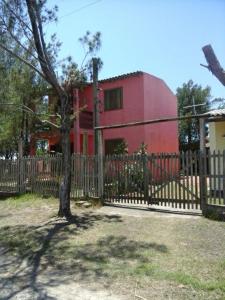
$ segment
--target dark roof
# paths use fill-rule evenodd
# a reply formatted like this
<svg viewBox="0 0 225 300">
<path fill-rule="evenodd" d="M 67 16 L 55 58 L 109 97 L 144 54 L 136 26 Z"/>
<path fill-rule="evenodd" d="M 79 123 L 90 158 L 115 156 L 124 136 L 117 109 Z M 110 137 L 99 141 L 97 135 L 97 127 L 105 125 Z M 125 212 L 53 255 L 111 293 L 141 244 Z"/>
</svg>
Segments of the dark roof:
<svg viewBox="0 0 225 300">
<path fill-rule="evenodd" d="M 112 81 L 115 81 L 121 79 L 123 79 L 129 77 L 142 75 L 145 73 L 141 71 L 135 71 L 137 72 L 126 73 L 128 74 L 123 74 L 118 76 L 112 77 L 105 79 L 99 80 L 100 84 L 101 83 Z"/>
</svg>

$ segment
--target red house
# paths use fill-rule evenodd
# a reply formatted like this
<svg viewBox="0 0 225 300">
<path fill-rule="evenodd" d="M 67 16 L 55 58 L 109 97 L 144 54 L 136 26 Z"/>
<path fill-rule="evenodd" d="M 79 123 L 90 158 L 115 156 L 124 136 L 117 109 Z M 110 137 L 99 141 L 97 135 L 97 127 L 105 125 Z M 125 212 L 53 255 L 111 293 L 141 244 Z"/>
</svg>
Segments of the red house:
<svg viewBox="0 0 225 300">
<path fill-rule="evenodd" d="M 177 101 L 176 97 L 163 80 L 143 72 L 139 71 L 123 75 L 106 79 L 99 81 L 100 117 L 100 125 L 108 125 L 125 123 L 133 121 L 139 121 L 172 117 L 177 117 Z M 165 152 L 178 152 L 178 123 L 175 121 L 173 122 L 152 124 L 118 129 L 108 129 L 103 131 L 104 150 L 106 155 L 112 153 L 114 148 L 124 140 L 128 146 L 128 152 L 132 153 L 138 149 L 143 141 L 147 146 L 148 153 Z M 93 144 L 94 140 L 93 121 L 93 89 L 90 83 L 81 91 L 74 91 L 74 98 L 73 103 L 75 111 L 79 107 L 87 106 L 86 110 L 80 113 L 71 130 L 71 151 L 86 154 L 93 154 L 94 145 Z M 49 151 L 56 151 L 60 148 L 59 144 L 60 138 L 58 131 L 49 132 L 36 134 L 32 139 L 32 154 L 34 154 L 35 144 L 38 139 L 48 139 Z"/>
</svg>

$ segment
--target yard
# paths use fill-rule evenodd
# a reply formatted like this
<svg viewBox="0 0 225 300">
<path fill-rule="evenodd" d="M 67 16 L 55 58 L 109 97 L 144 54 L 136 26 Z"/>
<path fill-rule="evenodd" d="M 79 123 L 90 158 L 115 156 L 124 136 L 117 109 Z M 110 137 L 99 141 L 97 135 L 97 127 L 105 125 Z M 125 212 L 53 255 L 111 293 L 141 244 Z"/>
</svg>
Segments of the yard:
<svg viewBox="0 0 225 300">
<path fill-rule="evenodd" d="M 77 209 L 72 202 L 72 210 L 75 216 L 73 221 L 69 223 L 56 217 L 58 202 L 53 198 L 42 198 L 29 194 L 19 197 L 0 200 L 0 299 L 60 299 L 93 300 L 102 299 L 112 300 L 135 299 L 225 299 L 225 223 L 208 220 L 199 216 L 174 214 L 124 208 L 107 207 L 87 209 Z"/>
</svg>

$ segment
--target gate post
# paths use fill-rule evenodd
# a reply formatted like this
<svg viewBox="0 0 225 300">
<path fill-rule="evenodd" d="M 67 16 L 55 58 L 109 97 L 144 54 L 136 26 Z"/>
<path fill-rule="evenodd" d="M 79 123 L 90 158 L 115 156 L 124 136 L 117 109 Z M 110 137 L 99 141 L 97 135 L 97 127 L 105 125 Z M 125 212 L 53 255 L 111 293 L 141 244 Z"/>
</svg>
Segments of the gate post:
<svg viewBox="0 0 225 300">
<path fill-rule="evenodd" d="M 206 208 L 207 188 L 206 175 L 207 177 L 206 158 L 205 139 L 206 135 L 205 126 L 205 121 L 204 117 L 199 119 L 200 133 L 200 167 L 200 206 L 202 210 L 202 213 L 204 216 Z"/>
</svg>

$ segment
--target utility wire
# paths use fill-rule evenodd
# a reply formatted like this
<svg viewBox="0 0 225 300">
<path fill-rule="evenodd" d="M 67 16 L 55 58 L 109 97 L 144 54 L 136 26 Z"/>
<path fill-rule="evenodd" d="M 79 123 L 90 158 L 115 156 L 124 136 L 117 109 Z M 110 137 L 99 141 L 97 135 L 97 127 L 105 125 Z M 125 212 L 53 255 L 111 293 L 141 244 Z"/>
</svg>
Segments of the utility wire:
<svg viewBox="0 0 225 300">
<path fill-rule="evenodd" d="M 59 20 L 65 17 L 67 17 L 86 8 L 94 5 L 100 2 L 101 1 L 103 0 L 98 0 L 93 2 L 92 2 L 79 8 L 72 11 L 71 12 L 64 15 L 58 18 Z"/>
</svg>

